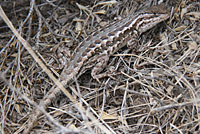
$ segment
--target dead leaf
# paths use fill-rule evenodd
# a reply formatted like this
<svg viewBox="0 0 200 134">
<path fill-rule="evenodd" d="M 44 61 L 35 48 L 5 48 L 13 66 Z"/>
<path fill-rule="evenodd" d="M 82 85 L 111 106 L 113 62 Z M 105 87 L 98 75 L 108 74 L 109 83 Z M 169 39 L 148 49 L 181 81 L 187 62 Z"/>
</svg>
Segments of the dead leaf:
<svg viewBox="0 0 200 134">
<path fill-rule="evenodd" d="M 101 119 L 104 120 L 111 120 L 118 119 L 118 116 L 117 116 L 113 114 L 109 114 L 103 111 L 101 115 Z"/>
<path fill-rule="evenodd" d="M 182 31 L 186 29 L 185 28 L 188 26 L 183 25 L 181 26 L 180 26 L 174 29 L 176 32 Z"/>
</svg>

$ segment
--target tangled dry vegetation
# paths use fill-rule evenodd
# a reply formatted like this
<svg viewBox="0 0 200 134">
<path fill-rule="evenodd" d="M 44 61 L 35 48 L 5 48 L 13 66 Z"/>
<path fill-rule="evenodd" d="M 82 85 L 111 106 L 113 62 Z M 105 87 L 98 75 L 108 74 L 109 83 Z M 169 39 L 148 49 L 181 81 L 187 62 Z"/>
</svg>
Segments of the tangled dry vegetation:
<svg viewBox="0 0 200 134">
<path fill-rule="evenodd" d="M 3 0 L 0 4 L 2 8 L 0 22 L 0 121 L 0 129 L 2 134 L 22 133 L 29 127 L 30 117 L 34 113 L 36 108 L 43 111 L 43 115 L 39 117 L 30 133 L 102 133 L 107 132 L 120 134 L 123 133 L 181 133 L 200 133 L 199 119 L 200 75 L 200 3 L 194 0 L 182 0 L 174 1 L 167 0 L 165 3 L 171 7 L 171 18 L 145 33 L 138 39 L 138 43 L 132 48 L 125 47 L 110 58 L 109 63 L 103 72 L 112 70 L 113 74 L 107 77 L 100 79 L 100 84 L 92 78 L 89 70 L 68 85 L 66 88 L 78 102 L 82 105 L 83 109 L 76 106 L 63 94 L 59 95 L 46 110 L 38 104 L 48 92 L 55 84 L 49 76 L 47 68 L 53 76 L 58 78 L 64 66 L 78 44 L 92 32 L 103 27 L 128 15 L 149 4 L 156 4 L 156 0 L 153 2 L 149 0 L 139 0 L 133 1 L 121 0 L 116 2 L 115 0 L 106 1 L 100 0 L 93 1 L 79 0 L 43 0 L 39 1 L 31 0 L 11 0 L 7 1 Z M 8 24 L 5 23 L 5 16 L 2 18 L 3 10 L 19 33 L 13 33 L 15 29 L 10 29 Z M 89 112 L 93 114 L 95 118 L 89 118 Z M 76 94 L 70 91 L 72 88 L 76 90 Z M 101 123 L 95 123 L 98 119 Z M 26 41 L 31 45 L 27 46 Z M 21 35 L 22 38 L 16 38 Z"/>
</svg>

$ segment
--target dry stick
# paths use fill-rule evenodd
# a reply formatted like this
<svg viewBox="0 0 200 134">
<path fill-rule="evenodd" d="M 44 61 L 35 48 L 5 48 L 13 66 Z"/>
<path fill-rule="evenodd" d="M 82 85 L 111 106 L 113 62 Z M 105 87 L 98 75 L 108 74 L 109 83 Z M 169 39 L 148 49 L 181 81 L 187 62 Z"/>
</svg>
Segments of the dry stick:
<svg viewBox="0 0 200 134">
<path fill-rule="evenodd" d="M 91 112 L 85 110 L 77 100 L 65 89 L 63 85 L 59 80 L 55 78 L 51 72 L 43 63 L 34 52 L 31 47 L 29 43 L 21 37 L 21 36 L 18 32 L 14 27 L 4 12 L 1 6 L 0 7 L 0 15 L 4 21 L 12 31 L 18 39 L 24 46 L 30 54 L 34 59 L 41 67 L 44 71 L 54 82 L 59 89 L 74 103 L 76 108 L 79 109 L 80 109 L 86 114 L 87 112 L 87 115 L 101 130 L 107 134 L 116 133 L 112 130 L 109 130 L 99 122 Z"/>
<path fill-rule="evenodd" d="M 155 113 L 153 112 L 158 112 L 169 109 L 173 109 L 174 108 L 186 106 L 193 105 L 193 106 L 199 103 L 200 103 L 200 100 L 196 99 L 198 100 L 192 100 L 188 102 L 179 103 L 175 104 L 171 104 L 159 107 L 151 109 L 151 112 Z"/>
<path fill-rule="evenodd" d="M 7 71 L 1 73 L 0 71 L 0 78 L 5 84 L 6 85 L 14 92 L 15 92 L 21 96 L 24 100 L 31 104 L 44 113 L 49 120 L 56 126 L 58 127 L 60 132 L 67 133 L 80 133 L 81 131 L 82 130 L 72 129 L 65 129 L 67 128 L 63 126 L 48 113 L 45 111 L 44 107 L 41 107 L 27 97 L 27 96 L 20 92 L 19 88 L 15 88 L 11 83 L 11 79 L 10 77 L 9 82 L 5 77 L 5 75 Z M 21 128 L 16 131 L 15 132 L 14 134 L 19 134 L 21 132 Z M 2 125 L 3 124 L 4 125 L 3 121 L 5 120 L 3 116 Z M 2 129 L 2 134 L 4 134 L 3 132 L 5 131 L 3 130 Z M 1 104 L 0 107 L 2 107 Z M 2 113 L 4 112 L 3 110 Z M 4 114 L 2 114 L 3 115 L 4 117 Z M 2 128 L 4 128 L 3 126 Z"/>
</svg>

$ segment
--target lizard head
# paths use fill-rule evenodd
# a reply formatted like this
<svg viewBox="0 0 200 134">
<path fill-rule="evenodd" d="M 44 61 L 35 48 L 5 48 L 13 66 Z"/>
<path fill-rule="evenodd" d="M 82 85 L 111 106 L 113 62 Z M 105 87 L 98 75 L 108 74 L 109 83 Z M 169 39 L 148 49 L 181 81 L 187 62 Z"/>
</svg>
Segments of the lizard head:
<svg viewBox="0 0 200 134">
<path fill-rule="evenodd" d="M 166 6 L 162 5 L 156 5 L 158 6 L 153 6 L 145 9 L 138 13 L 138 18 L 141 20 L 137 23 L 136 28 L 136 30 L 139 31 L 140 34 L 150 29 L 159 23 L 163 21 L 168 19 L 170 15 L 169 7 L 168 9 Z"/>
</svg>

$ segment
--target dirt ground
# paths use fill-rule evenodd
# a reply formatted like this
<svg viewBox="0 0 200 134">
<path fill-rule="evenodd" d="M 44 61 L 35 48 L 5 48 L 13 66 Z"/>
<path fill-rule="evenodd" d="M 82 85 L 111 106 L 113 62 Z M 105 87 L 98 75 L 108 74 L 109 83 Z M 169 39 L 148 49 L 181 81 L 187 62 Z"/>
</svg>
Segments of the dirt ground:
<svg viewBox="0 0 200 134">
<path fill-rule="evenodd" d="M 200 134 L 200 113 L 199 109 L 200 95 L 200 4 L 198 0 L 118 0 L 19 0 L 1 0 L 0 23 L 0 128 L 0 134 L 28 133 L 35 134 L 45 133 L 72 134 L 97 134 L 110 133 L 123 134 L 136 133 L 145 134 L 149 133 L 154 134 Z M 163 3 L 171 10 L 169 19 L 161 23 L 139 36 L 136 42 L 132 43 L 132 46 L 126 46 L 110 57 L 108 64 L 102 72 L 113 72 L 107 76 L 102 78 L 99 82 L 91 77 L 91 68 L 89 68 L 71 81 L 65 87 L 69 95 L 63 92 L 53 99 L 47 107 L 43 106 L 42 100 L 54 89 L 61 73 L 66 64 L 70 64 L 69 60 L 77 46 L 90 34 L 132 14 L 146 7 Z M 42 111 L 42 113 L 34 122 L 32 117 L 37 113 Z"/>
</svg>

